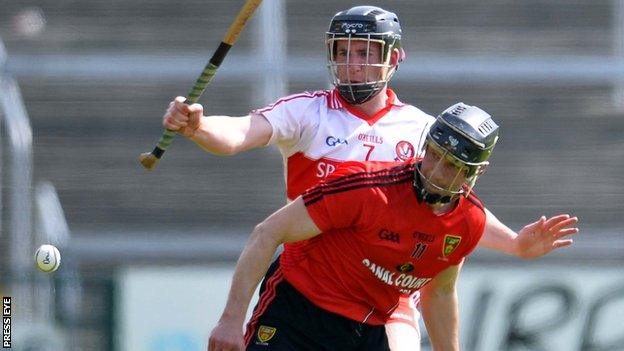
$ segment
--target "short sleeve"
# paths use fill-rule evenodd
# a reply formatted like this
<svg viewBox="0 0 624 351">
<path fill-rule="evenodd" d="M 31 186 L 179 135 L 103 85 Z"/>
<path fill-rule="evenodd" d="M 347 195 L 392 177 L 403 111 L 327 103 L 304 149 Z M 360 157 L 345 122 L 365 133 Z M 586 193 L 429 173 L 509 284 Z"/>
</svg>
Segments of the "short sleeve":
<svg viewBox="0 0 624 351">
<path fill-rule="evenodd" d="M 293 154 L 298 151 L 300 151 L 301 145 L 312 139 L 318 128 L 319 112 L 319 101 L 320 97 L 310 93 L 305 93 L 285 97 L 264 108 L 252 111 L 251 113 L 262 115 L 271 124 L 273 132 L 267 145 L 276 145 L 286 154 Z"/>
<path fill-rule="evenodd" d="M 450 262 L 454 264 L 459 264 L 463 258 L 471 254 L 476 248 L 483 234 L 485 227 L 486 218 L 485 213 L 482 208 L 474 206 L 466 213 L 468 231 L 467 242 L 465 247 L 460 256 L 459 254 L 454 261 L 457 262 Z"/>
</svg>

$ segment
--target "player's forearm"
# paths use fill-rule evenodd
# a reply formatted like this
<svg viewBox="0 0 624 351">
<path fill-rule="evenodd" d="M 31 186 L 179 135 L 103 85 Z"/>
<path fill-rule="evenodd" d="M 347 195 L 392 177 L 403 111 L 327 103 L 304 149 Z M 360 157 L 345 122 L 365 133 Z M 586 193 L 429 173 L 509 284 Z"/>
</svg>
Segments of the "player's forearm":
<svg viewBox="0 0 624 351">
<path fill-rule="evenodd" d="M 230 290 L 226 306 L 221 319 L 226 319 L 242 326 L 246 312 L 254 292 L 258 284 L 268 269 L 275 251 L 280 243 L 271 236 L 267 234 L 259 224 L 253 231 L 237 263 Z"/>
<path fill-rule="evenodd" d="M 219 155 L 232 155 L 252 149 L 266 146 L 269 142 L 273 133 L 273 127 L 264 116 L 256 114 L 252 114 L 247 116 L 239 117 L 216 116 L 202 117 L 198 128 L 191 139 L 208 152 Z"/>
<path fill-rule="evenodd" d="M 502 228 L 498 227 L 500 228 L 495 228 L 485 231 L 483 236 L 479 243 L 479 246 L 484 247 L 491 250 L 498 251 L 509 255 L 518 256 L 517 252 L 516 243 L 517 233 L 506 227 Z"/>
<path fill-rule="evenodd" d="M 455 288 L 450 291 L 433 291 L 423 292 L 421 299 L 421 306 L 423 317 L 431 343 L 433 351 L 459 351 L 459 318 L 457 294 Z"/>
<path fill-rule="evenodd" d="M 236 117 L 218 116 L 205 116 L 201 118 L 199 127 L 195 132 L 191 140 L 195 142 L 198 146 L 211 153 L 218 155 L 233 155 L 241 151 L 242 140 L 244 140 L 245 132 L 244 126 L 238 121 Z"/>
</svg>

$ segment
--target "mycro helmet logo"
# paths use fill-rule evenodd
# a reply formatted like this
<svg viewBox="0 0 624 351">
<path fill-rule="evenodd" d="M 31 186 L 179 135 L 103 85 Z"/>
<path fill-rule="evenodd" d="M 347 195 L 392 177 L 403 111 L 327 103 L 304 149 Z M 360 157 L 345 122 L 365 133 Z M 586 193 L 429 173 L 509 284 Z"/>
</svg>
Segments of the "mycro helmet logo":
<svg viewBox="0 0 624 351">
<path fill-rule="evenodd" d="M 364 24 L 360 23 L 351 23 L 345 22 L 341 24 L 342 31 L 343 30 L 347 33 L 351 32 L 354 33 L 360 30 L 364 29 Z"/>
</svg>

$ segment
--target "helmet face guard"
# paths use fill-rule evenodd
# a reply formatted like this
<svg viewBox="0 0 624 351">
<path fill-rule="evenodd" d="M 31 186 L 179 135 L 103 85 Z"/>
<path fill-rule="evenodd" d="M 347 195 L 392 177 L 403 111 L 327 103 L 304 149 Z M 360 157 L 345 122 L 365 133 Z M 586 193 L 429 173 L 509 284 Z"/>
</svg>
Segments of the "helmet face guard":
<svg viewBox="0 0 624 351">
<path fill-rule="evenodd" d="M 398 63 L 404 58 L 404 53 L 400 46 L 401 31 L 398 19 L 395 14 L 376 7 L 368 6 L 359 6 L 336 14 L 332 20 L 326 36 L 327 57 L 328 67 L 332 83 L 337 89 L 342 97 L 351 104 L 362 104 L 378 94 L 386 85 L 398 67 Z M 396 50 L 398 51 L 398 58 L 396 63 L 391 62 L 392 53 Z M 354 76 L 354 71 L 359 71 L 359 77 Z M 357 53 L 352 52 L 355 46 L 357 46 Z M 376 55 L 372 55 L 373 51 Z"/>
<path fill-rule="evenodd" d="M 459 103 L 452 106 L 439 115 L 429 132 L 426 141 L 426 161 L 435 160 L 435 164 L 430 171 L 431 165 L 427 164 L 428 171 L 426 176 L 422 170 L 422 164 L 416 168 L 415 180 L 414 184 L 417 191 L 418 198 L 432 204 L 443 204 L 455 200 L 462 194 L 466 196 L 472 191 L 477 179 L 485 170 L 489 164 L 488 160 L 498 139 L 498 127 L 489 114 L 477 107 Z M 445 184 L 438 184 L 432 179 L 442 177 L 446 180 Z M 443 172 L 441 176 L 437 176 L 439 172 Z"/>
<path fill-rule="evenodd" d="M 448 150 L 440 148 L 437 144 L 426 141 L 426 154 L 429 159 L 435 159 L 432 169 L 425 176 L 423 169 L 422 163 L 416 167 L 418 186 L 421 190 L 421 195 L 425 201 L 431 204 L 444 204 L 455 200 L 461 195 L 467 196 L 471 191 L 478 177 L 484 172 L 489 162 L 486 161 L 477 165 L 468 165 L 458 160 Z M 445 168 L 444 174 L 448 181 L 446 184 L 438 184 L 433 178 Z M 447 171 L 452 168 L 452 172 Z M 433 157 L 432 154 L 438 155 Z"/>
</svg>

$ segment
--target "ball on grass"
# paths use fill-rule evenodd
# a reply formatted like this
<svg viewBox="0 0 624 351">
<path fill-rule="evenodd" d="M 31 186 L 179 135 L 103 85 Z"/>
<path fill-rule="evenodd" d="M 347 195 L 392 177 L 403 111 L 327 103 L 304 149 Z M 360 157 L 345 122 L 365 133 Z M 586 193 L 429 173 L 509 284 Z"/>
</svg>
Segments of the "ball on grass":
<svg viewBox="0 0 624 351">
<path fill-rule="evenodd" d="M 41 245 L 37 250 L 35 254 L 35 261 L 38 268 L 42 271 L 48 273 L 56 271 L 60 267 L 61 257 L 59 250 L 55 246 L 51 245 Z"/>
</svg>

